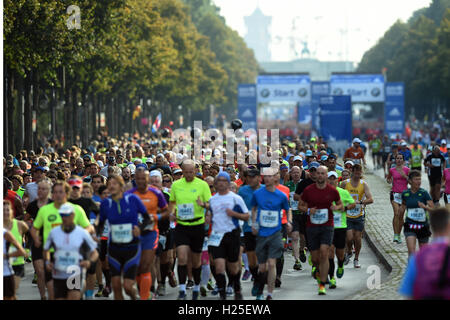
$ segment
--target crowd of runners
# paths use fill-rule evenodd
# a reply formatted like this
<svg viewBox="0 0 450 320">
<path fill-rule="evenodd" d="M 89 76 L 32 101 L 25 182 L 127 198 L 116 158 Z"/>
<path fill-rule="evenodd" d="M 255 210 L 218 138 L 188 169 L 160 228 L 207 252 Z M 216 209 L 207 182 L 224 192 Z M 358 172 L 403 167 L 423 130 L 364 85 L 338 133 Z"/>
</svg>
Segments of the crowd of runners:
<svg viewBox="0 0 450 320">
<path fill-rule="evenodd" d="M 74 146 L 60 152 L 50 145 L 35 151 L 26 150 L 4 157 L 3 172 L 4 199 L 3 203 L 4 249 L 3 267 L 4 299 L 15 299 L 27 263 L 32 263 L 35 273 L 36 294 L 43 300 L 63 299 L 86 300 L 113 295 L 113 299 L 124 299 L 124 292 L 130 299 L 153 300 L 166 294 L 166 287 L 179 288 L 178 300 L 196 300 L 210 294 L 222 299 L 243 299 L 241 281 L 253 281 L 251 293 L 258 301 L 274 299 L 274 288 L 282 288 L 281 277 L 284 268 L 311 272 L 312 281 L 317 281 L 319 296 L 339 287 L 338 280 L 343 277 L 345 268 L 361 268 L 360 256 L 366 210 L 374 201 L 368 182 L 364 179 L 370 155 L 375 169 L 383 169 L 387 183 L 392 184 L 391 201 L 393 212 L 394 242 L 402 243 L 402 228 L 409 254 L 415 254 L 417 241 L 420 247 L 431 241 L 430 214 L 438 205 L 441 198 L 447 203 L 450 192 L 450 149 L 443 138 L 424 146 L 412 141 L 373 136 L 365 143 L 356 137 L 344 155 L 337 155 L 320 136 L 306 140 L 282 140 L 279 149 L 269 151 L 279 156 L 275 164 L 249 163 L 248 139 L 245 144 L 246 163 L 226 162 L 226 145 L 215 147 L 204 144 L 200 159 L 174 151 L 174 142 L 167 137 L 145 138 L 134 136 L 128 139 L 96 141 L 84 150 Z M 422 172 L 428 173 L 430 192 L 421 187 Z M 295 265 L 284 265 L 285 254 L 293 254 Z"/>
</svg>

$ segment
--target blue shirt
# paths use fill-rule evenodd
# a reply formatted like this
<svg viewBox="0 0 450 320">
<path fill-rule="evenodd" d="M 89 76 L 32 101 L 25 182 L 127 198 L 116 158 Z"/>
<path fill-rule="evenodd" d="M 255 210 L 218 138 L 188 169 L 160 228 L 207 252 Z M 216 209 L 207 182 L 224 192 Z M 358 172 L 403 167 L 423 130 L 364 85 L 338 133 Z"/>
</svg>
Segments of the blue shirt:
<svg viewBox="0 0 450 320">
<path fill-rule="evenodd" d="M 282 210 L 283 209 L 287 211 L 289 210 L 289 206 L 288 199 L 285 194 L 277 189 L 273 192 L 268 191 L 265 187 L 263 187 L 254 192 L 251 201 L 251 208 L 257 207 L 257 218 L 256 220 L 259 224 L 259 228 L 258 235 L 262 237 L 267 237 L 281 230 Z M 275 227 L 265 227 L 261 226 L 260 220 L 261 210 L 265 210 L 274 211 L 278 212 L 278 225 Z"/>
<path fill-rule="evenodd" d="M 249 185 L 245 185 L 241 187 L 240 186 L 238 193 L 238 195 L 242 197 L 248 209 L 251 210 L 251 200 L 255 191 Z M 243 232 L 252 232 L 251 224 L 250 226 L 248 222 L 249 221 L 244 221 L 243 228 Z M 260 185 L 260 188 L 265 186 L 264 185 Z M 251 220 L 251 216 L 249 220 L 250 222 Z"/>
<path fill-rule="evenodd" d="M 406 162 L 410 162 L 408 161 L 412 158 L 412 154 L 410 149 L 406 149 L 405 151 L 399 150 L 399 153 L 403 155 Z"/>
</svg>

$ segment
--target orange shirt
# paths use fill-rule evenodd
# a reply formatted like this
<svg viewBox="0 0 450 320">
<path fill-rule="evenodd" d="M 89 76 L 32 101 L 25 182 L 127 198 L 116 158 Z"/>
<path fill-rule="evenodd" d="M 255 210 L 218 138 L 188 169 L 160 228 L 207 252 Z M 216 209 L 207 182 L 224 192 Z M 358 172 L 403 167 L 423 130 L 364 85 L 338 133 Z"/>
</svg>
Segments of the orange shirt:
<svg viewBox="0 0 450 320">
<path fill-rule="evenodd" d="M 280 184 L 276 186 L 277 189 L 285 194 L 289 202 L 290 193 L 290 189 L 287 187 L 281 184 Z M 287 217 L 287 213 L 283 208 L 283 211 L 282 224 L 286 224 L 288 222 Z"/>
<path fill-rule="evenodd" d="M 344 159 L 350 158 L 351 159 L 363 159 L 364 157 L 364 152 L 362 148 L 360 147 L 356 149 L 353 146 L 346 150 L 346 151 L 344 155 Z"/>
<path fill-rule="evenodd" d="M 153 216 L 155 222 L 154 224 L 153 231 L 158 230 L 158 222 L 157 224 L 158 219 L 157 217 L 158 209 L 164 209 L 168 206 L 165 198 L 161 191 L 153 187 L 149 187 L 145 193 L 141 193 L 135 188 L 131 189 L 129 192 L 134 194 L 140 198 L 147 210 L 148 214 Z"/>
</svg>

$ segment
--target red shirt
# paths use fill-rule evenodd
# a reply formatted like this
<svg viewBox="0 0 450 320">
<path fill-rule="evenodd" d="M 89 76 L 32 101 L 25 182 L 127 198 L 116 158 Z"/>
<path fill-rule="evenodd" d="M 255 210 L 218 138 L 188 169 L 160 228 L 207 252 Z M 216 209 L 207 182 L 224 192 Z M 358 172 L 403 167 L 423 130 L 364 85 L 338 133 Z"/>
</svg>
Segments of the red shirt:
<svg viewBox="0 0 450 320">
<path fill-rule="evenodd" d="M 280 184 L 276 186 L 276 190 L 277 189 L 282 192 L 287 196 L 289 202 L 290 193 L 290 189 L 287 187 L 283 185 Z M 282 224 L 286 224 L 288 222 L 287 218 L 287 214 L 285 210 L 283 208 L 282 212 L 283 210 Z"/>
<path fill-rule="evenodd" d="M 13 211 L 13 216 L 16 217 L 16 212 L 15 199 L 19 197 L 16 192 L 12 190 L 8 190 L 7 193 L 7 195 L 3 198 L 10 201 L 11 202 L 11 206 Z"/>
<path fill-rule="evenodd" d="M 302 194 L 301 199 L 308 204 L 308 208 L 324 209 L 328 209 L 328 219 L 325 223 L 321 224 L 312 224 L 310 215 L 307 216 L 307 223 L 306 227 L 323 226 L 334 226 L 334 219 L 332 210 L 329 208 L 332 206 L 333 202 L 337 203 L 340 199 L 339 193 L 334 187 L 329 184 L 326 185 L 325 189 L 319 189 L 315 183 L 310 185 L 304 190 Z"/>
</svg>

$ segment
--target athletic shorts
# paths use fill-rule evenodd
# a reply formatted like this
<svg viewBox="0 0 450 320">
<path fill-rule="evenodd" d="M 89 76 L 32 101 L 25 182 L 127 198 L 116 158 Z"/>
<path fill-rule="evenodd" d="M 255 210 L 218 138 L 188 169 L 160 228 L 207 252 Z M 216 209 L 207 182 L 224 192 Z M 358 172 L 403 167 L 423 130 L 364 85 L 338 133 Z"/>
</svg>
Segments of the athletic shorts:
<svg viewBox="0 0 450 320">
<path fill-rule="evenodd" d="M 298 232 L 301 234 L 305 234 L 306 232 L 306 227 L 307 215 L 303 213 L 299 213 L 297 214 L 293 214 L 293 222 L 292 220 L 293 226 L 293 232 Z"/>
<path fill-rule="evenodd" d="M 239 258 L 240 248 L 240 232 L 239 227 L 230 232 L 224 234 L 219 246 L 215 247 L 216 246 L 208 246 L 208 250 L 214 259 L 222 258 L 226 260 L 231 263 L 237 262 Z"/>
<path fill-rule="evenodd" d="M 155 250 L 158 248 L 159 238 L 159 232 L 160 231 L 156 230 L 140 236 L 140 240 L 141 250 Z"/>
<path fill-rule="evenodd" d="M 46 269 L 45 262 L 44 265 L 45 281 L 46 283 L 53 280 L 52 272 L 47 271 L 47 267 Z M 50 255 L 50 260 L 53 264 L 54 262 L 54 252 L 51 252 Z"/>
<path fill-rule="evenodd" d="M 14 275 L 10 275 L 12 276 L 4 276 L 3 279 L 3 296 L 6 297 L 14 297 L 15 295 L 15 282 Z"/>
<path fill-rule="evenodd" d="M 108 240 L 103 240 L 103 238 L 100 242 L 99 251 L 100 249 L 99 256 L 100 261 L 105 261 L 108 253 Z"/>
<path fill-rule="evenodd" d="M 442 175 L 437 175 L 439 176 L 434 175 L 432 176 L 428 176 L 428 179 L 431 187 L 432 187 L 438 184 L 441 184 L 442 179 Z"/>
<path fill-rule="evenodd" d="M 244 248 L 245 250 L 245 245 L 244 236 L 241 236 L 240 234 L 240 247 Z"/>
<path fill-rule="evenodd" d="M 330 226 L 318 226 L 314 227 L 310 227 L 306 228 L 306 230 L 308 241 L 308 250 L 313 251 L 319 250 L 321 245 L 326 245 L 331 246 L 333 241 L 334 231 L 334 227 Z"/>
<path fill-rule="evenodd" d="M 389 154 L 387 153 L 382 153 L 382 158 L 383 162 L 387 162 Z"/>
<path fill-rule="evenodd" d="M 345 228 L 336 228 L 338 229 L 334 229 L 333 241 L 333 245 L 337 248 L 335 249 L 344 249 L 346 244 L 346 237 L 347 229 Z"/>
<path fill-rule="evenodd" d="M 256 247 L 256 236 L 251 232 L 245 232 L 244 235 L 244 244 L 245 250 L 246 252 L 250 252 L 255 251 Z"/>
<path fill-rule="evenodd" d="M 183 245 L 189 246 L 192 252 L 197 253 L 201 253 L 202 251 L 205 233 L 204 224 L 193 226 L 185 226 L 178 224 L 176 225 L 174 237 L 176 247 Z"/>
<path fill-rule="evenodd" d="M 364 230 L 364 226 L 365 220 L 363 216 L 356 218 L 351 218 L 347 217 L 347 230 L 353 230 L 361 232 Z"/>
<path fill-rule="evenodd" d="M 108 261 L 112 278 L 113 276 L 121 276 L 123 271 L 123 278 L 134 280 L 136 276 L 140 260 L 141 254 L 141 247 L 139 243 L 125 246 L 119 246 L 112 244 L 109 245 L 108 252 Z"/>
<path fill-rule="evenodd" d="M 372 154 L 374 157 L 377 156 L 382 156 L 382 152 L 379 151 L 377 152 L 372 153 Z"/>
<path fill-rule="evenodd" d="M 417 170 L 421 172 L 422 170 L 422 166 L 418 166 L 420 167 L 412 167 L 411 170 Z"/>
<path fill-rule="evenodd" d="M 31 252 L 32 260 L 34 261 L 38 260 L 43 259 L 43 249 L 42 244 L 40 248 L 35 247 L 33 242 L 31 248 Z"/>
<path fill-rule="evenodd" d="M 404 224 L 404 232 L 405 238 L 412 236 L 417 238 L 420 244 L 424 244 L 429 242 L 429 239 L 431 235 L 430 227 L 428 224 L 424 225 L 419 229 L 416 227 L 420 225 L 419 224 L 407 223 L 406 221 Z"/>
<path fill-rule="evenodd" d="M 158 246 L 156 252 L 156 256 L 160 256 L 162 254 L 160 253 L 166 252 L 169 250 L 173 249 L 174 242 L 173 237 L 173 231 L 171 230 L 167 231 L 166 230 L 165 234 L 161 234 L 159 235 L 159 239 Z M 165 237 L 165 242 L 163 247 L 163 240 Z"/>
<path fill-rule="evenodd" d="M 55 298 L 55 299 L 62 298 L 67 298 L 67 297 L 69 290 L 67 284 L 67 279 L 53 279 L 54 294 Z M 73 288 L 75 289 L 70 289 L 70 291 L 80 291 L 80 289 L 77 289 Z"/>
<path fill-rule="evenodd" d="M 24 265 L 20 265 L 12 266 L 15 276 L 22 278 L 25 277 L 25 265 L 23 264 Z"/>
<path fill-rule="evenodd" d="M 266 237 L 258 236 L 256 238 L 256 253 L 257 259 L 259 264 L 263 264 L 267 262 L 268 259 L 277 259 L 281 257 L 283 253 L 283 246 L 282 235 L 281 230 L 271 235 Z"/>
</svg>

